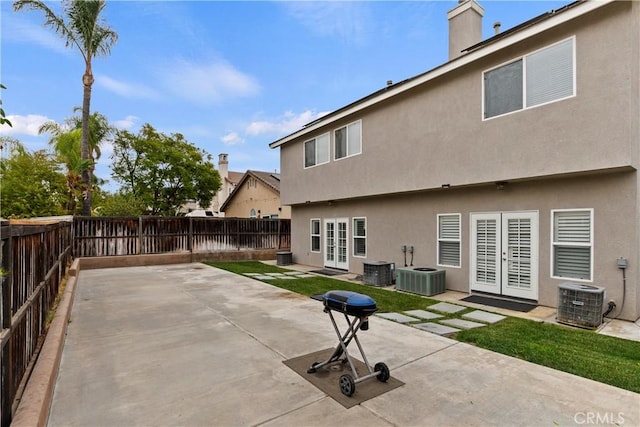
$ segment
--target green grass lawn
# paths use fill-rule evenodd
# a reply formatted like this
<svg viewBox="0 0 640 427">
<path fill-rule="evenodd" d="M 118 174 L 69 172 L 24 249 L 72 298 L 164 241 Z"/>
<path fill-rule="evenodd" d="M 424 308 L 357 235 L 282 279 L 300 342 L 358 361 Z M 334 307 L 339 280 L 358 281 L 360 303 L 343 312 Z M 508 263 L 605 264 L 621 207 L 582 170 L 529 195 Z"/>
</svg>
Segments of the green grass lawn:
<svg viewBox="0 0 640 427">
<path fill-rule="evenodd" d="M 511 317 L 497 323 L 478 328 L 461 331 L 451 338 L 493 351 L 563 371 L 635 392 L 640 394 L 640 342 L 633 341 L 597 334 L 593 331 Z M 400 312 L 417 309 L 424 309 L 438 301 L 433 299 L 382 288 L 378 288 L 344 281 L 322 276 L 292 280 L 273 279 L 264 282 L 307 296 L 324 293 L 335 289 L 354 291 L 368 295 L 374 299 L 380 312 Z M 239 274 L 254 273 L 285 272 L 289 270 L 255 261 L 248 262 L 207 262 L 206 264 Z M 473 309 L 469 309 L 446 317 L 456 318 Z"/>
</svg>

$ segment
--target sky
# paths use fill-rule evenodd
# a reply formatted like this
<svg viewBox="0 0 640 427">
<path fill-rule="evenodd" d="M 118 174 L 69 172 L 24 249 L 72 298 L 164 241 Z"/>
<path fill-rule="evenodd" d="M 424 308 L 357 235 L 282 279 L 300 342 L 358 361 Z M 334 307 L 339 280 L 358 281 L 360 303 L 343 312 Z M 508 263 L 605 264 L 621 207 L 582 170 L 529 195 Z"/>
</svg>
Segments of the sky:
<svg viewBox="0 0 640 427">
<path fill-rule="evenodd" d="M 216 168 L 220 152 L 229 154 L 229 170 L 243 172 L 247 170 L 280 171 L 279 149 L 270 149 L 268 144 L 301 128 L 305 124 L 383 88 L 388 80 L 398 82 L 435 68 L 448 60 L 448 11 L 457 5 L 457 0 L 417 1 L 132 1 L 108 0 L 102 17 L 119 36 L 109 55 L 92 60 L 94 79 L 90 111 L 102 113 L 114 127 L 136 133 L 147 123 L 166 135 L 181 133 L 187 140 L 211 155 Z M 1 91 L 2 107 L 14 127 L 0 126 L 0 135 L 16 138 L 30 150 L 47 149 L 49 135 L 38 135 L 39 126 L 50 120 L 62 124 L 82 105 L 84 62 L 77 48 L 66 48 L 62 39 L 50 29 L 43 27 L 44 15 L 36 11 L 13 12 L 12 1 L 0 0 L 0 81 L 7 89 Z M 484 8 L 483 39 L 494 35 L 493 23 L 500 21 L 504 31 L 538 15 L 566 5 L 571 1 L 479 1 Z M 106 190 L 117 190 L 110 168 L 111 145 L 105 142 L 95 173 L 107 181 Z M 54 10 L 60 11 L 60 2 L 46 2 Z"/>
</svg>

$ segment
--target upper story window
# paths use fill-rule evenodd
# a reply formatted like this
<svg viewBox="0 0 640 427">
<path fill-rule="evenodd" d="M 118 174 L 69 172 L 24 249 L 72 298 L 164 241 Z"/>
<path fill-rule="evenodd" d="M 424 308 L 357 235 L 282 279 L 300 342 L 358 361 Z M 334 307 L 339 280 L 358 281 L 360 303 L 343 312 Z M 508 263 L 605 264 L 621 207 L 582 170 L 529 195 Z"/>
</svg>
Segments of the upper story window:
<svg viewBox="0 0 640 427">
<path fill-rule="evenodd" d="M 330 140 L 329 133 L 327 133 L 307 141 L 304 144 L 304 167 L 306 168 L 329 162 L 329 152 Z"/>
<path fill-rule="evenodd" d="M 509 63 L 484 72 L 484 115 L 485 119 L 559 100 L 575 95 L 575 38 L 572 37 L 556 44 L 539 50 Z"/>
<path fill-rule="evenodd" d="M 334 155 L 336 160 L 346 157 L 356 155 L 361 153 L 361 120 L 355 122 L 334 131 L 334 143 L 335 147 Z"/>
</svg>

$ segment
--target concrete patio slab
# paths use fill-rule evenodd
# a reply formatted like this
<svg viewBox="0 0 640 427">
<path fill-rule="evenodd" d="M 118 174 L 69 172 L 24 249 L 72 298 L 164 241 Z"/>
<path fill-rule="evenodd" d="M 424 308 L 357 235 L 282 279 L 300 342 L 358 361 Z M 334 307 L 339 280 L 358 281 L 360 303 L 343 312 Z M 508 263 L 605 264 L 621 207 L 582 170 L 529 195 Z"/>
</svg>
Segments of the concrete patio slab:
<svg viewBox="0 0 640 427">
<path fill-rule="evenodd" d="M 371 363 L 386 362 L 393 376 L 406 384 L 347 410 L 283 364 L 284 360 L 336 345 L 337 336 L 321 302 L 252 279 L 208 267 L 181 265 L 170 268 L 160 266 L 81 271 L 48 420 L 48 426 L 240 426 L 255 425 L 284 426 L 396 426 L 575 425 L 584 420 L 584 413 L 622 415 L 624 425 L 640 425 L 640 395 L 485 350 L 372 315 L 369 330 L 357 334 Z M 349 350 L 358 358 L 357 347 Z"/>
<path fill-rule="evenodd" d="M 461 329 L 471 329 L 486 326 L 486 324 L 460 319 L 447 319 L 445 320 L 441 320 L 440 322 L 446 325 Z"/>
<path fill-rule="evenodd" d="M 495 323 L 506 318 L 506 316 L 499 315 L 494 313 L 490 313 L 485 311 L 477 310 L 472 312 L 461 315 L 464 319 L 474 320 L 486 323 Z"/>
<path fill-rule="evenodd" d="M 456 313 L 461 311 L 467 308 L 467 307 L 449 303 L 445 302 L 439 302 L 428 307 L 430 311 L 431 310 L 435 310 L 440 312 L 449 313 Z"/>
<path fill-rule="evenodd" d="M 423 310 L 412 310 L 408 311 L 403 312 L 410 316 L 417 317 L 417 318 L 430 320 L 433 319 L 441 318 L 444 316 L 429 311 Z"/>
</svg>

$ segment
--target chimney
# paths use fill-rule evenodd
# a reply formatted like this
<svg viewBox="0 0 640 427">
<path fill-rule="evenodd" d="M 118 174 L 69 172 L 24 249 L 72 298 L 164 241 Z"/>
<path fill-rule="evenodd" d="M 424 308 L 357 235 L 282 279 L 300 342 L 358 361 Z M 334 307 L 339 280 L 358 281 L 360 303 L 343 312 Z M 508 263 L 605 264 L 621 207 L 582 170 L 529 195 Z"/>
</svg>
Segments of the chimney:
<svg viewBox="0 0 640 427">
<path fill-rule="evenodd" d="M 222 181 L 223 186 L 225 181 L 228 176 L 228 154 L 222 153 L 220 155 L 219 153 L 218 171 Z"/>
<path fill-rule="evenodd" d="M 484 10 L 476 0 L 459 0 L 458 5 L 449 11 L 447 15 L 449 22 L 449 60 L 452 60 L 462 55 L 463 50 L 482 41 L 482 18 L 484 14 Z"/>
</svg>

